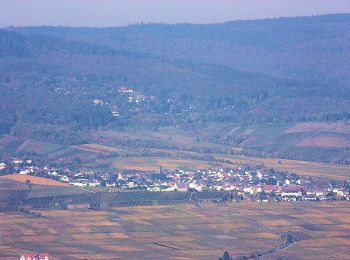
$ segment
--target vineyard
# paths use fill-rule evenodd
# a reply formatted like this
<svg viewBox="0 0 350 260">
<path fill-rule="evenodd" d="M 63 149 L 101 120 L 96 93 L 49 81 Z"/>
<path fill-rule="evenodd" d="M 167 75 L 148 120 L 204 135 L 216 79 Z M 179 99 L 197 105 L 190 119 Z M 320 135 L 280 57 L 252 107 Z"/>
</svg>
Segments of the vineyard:
<svg viewBox="0 0 350 260">
<path fill-rule="evenodd" d="M 266 255 L 261 259 L 275 259 L 282 256 L 288 259 L 344 259 L 348 258 L 350 223 L 348 202 L 259 204 L 254 202 L 244 202 L 240 203 L 206 203 L 199 207 L 193 204 L 177 205 L 148 206 L 113 208 L 103 211 L 79 210 L 57 211 L 37 211 L 41 216 L 30 215 L 22 213 L 0 214 L 0 233 L 2 241 L 0 248 L 0 259 L 18 259 L 18 255 L 24 252 L 41 251 L 50 253 L 54 259 L 157 259 L 163 258 L 180 259 L 217 259 L 226 249 L 233 257 L 248 256 L 255 252 L 269 252 L 283 243 L 285 234 L 292 234 L 295 239 L 294 244 Z"/>
</svg>

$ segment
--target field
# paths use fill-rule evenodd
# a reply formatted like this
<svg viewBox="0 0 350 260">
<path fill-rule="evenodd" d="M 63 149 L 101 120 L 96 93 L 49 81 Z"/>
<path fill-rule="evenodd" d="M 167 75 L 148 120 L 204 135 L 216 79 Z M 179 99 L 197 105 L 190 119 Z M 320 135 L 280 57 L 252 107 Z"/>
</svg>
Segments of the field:
<svg viewBox="0 0 350 260">
<path fill-rule="evenodd" d="M 282 171 L 287 171 L 303 175 L 328 179 L 332 179 L 342 181 L 350 178 L 350 165 L 329 164 L 304 161 L 269 158 L 260 158 L 217 154 L 211 154 L 215 159 L 224 160 L 231 163 L 213 162 L 201 160 L 169 158 L 153 157 L 118 157 L 108 161 L 116 168 L 122 170 L 156 171 L 159 170 L 159 166 L 162 166 L 163 168 L 172 170 L 177 169 L 202 169 L 227 167 L 228 168 L 236 168 L 240 165 L 260 165 L 262 164 L 269 168 L 273 168 Z M 197 153 L 192 153 L 190 154 L 194 155 Z"/>
<path fill-rule="evenodd" d="M 228 164 L 213 162 L 209 162 L 201 160 L 181 159 L 171 158 L 149 157 L 121 157 L 113 159 L 113 166 L 118 169 L 125 170 L 151 171 L 158 171 L 160 166 L 166 169 L 172 170 L 179 169 L 185 169 L 183 170 L 192 169 L 204 169 L 213 168 L 228 167 L 232 167 L 232 165 Z"/>
<path fill-rule="evenodd" d="M 14 174 L 10 175 L 0 176 L 0 179 L 6 179 L 21 182 L 23 183 L 27 181 L 28 179 L 33 184 L 43 185 L 54 186 L 69 186 L 68 184 L 61 182 L 45 178 L 37 177 L 38 176 L 23 175 Z"/>
<path fill-rule="evenodd" d="M 349 202 L 343 202 L 261 204 L 254 202 L 204 204 L 201 208 L 193 204 L 164 206 L 151 206 L 120 208 L 112 208 L 107 211 L 41 211 L 42 217 L 37 217 L 20 213 L 0 213 L 0 233 L 1 237 L 0 252 L 0 259 L 17 259 L 21 253 L 34 251 L 49 252 L 54 259 L 218 259 L 227 249 L 232 256 L 247 255 L 254 252 L 265 252 L 274 248 L 282 242 L 282 236 L 287 233 L 292 234 L 298 241 L 284 249 L 265 256 L 261 259 L 276 259 L 280 256 L 284 259 L 347 259 L 349 253 L 350 211 Z M 224 234 L 225 225 L 224 216 L 226 214 L 226 234 Z"/>
<path fill-rule="evenodd" d="M 101 153 L 105 153 L 116 152 L 120 151 L 120 149 L 113 147 L 97 144 L 84 144 L 77 147 L 85 151 Z"/>
<path fill-rule="evenodd" d="M 102 143 L 105 145 L 112 146 L 130 144 L 136 143 L 138 147 L 172 147 L 181 150 L 189 150 L 193 147 L 201 148 L 206 147 L 223 147 L 223 145 L 203 140 L 200 135 L 194 132 L 181 130 L 174 127 L 162 127 L 157 130 L 133 129 L 132 128 L 121 131 L 114 130 L 108 131 L 93 131 L 85 133 L 84 137 L 92 142 Z"/>
<path fill-rule="evenodd" d="M 348 165 L 330 164 L 313 162 L 293 160 L 278 159 L 272 158 L 259 158 L 249 157 L 222 155 L 214 155 L 220 159 L 225 159 L 233 163 L 240 164 L 249 164 L 256 165 L 263 164 L 268 167 L 276 169 L 282 171 L 286 171 L 293 172 L 298 174 L 329 179 L 344 180 L 350 178 L 350 166 Z"/>
<path fill-rule="evenodd" d="M 278 170 L 293 172 L 304 175 L 341 180 L 348 179 L 350 175 L 350 166 L 343 164 L 310 162 L 306 160 L 314 158 L 327 161 L 339 161 L 346 160 L 350 154 L 349 146 L 350 142 L 350 124 L 336 123 L 332 124 L 322 123 L 274 124 L 243 126 L 232 124 L 219 124 L 210 124 L 199 130 L 183 130 L 172 127 L 161 127 L 157 130 L 133 129 L 85 132 L 84 137 L 87 143 L 79 145 L 59 145 L 9 136 L 4 136 L 0 141 L 0 152 L 34 152 L 40 155 L 44 155 L 53 161 L 81 162 L 80 167 L 85 169 L 108 168 L 115 168 L 122 171 L 126 170 L 157 171 L 160 166 L 167 169 L 202 169 L 206 168 L 235 167 L 239 164 L 262 164 Z M 250 156 L 236 156 L 227 154 L 228 150 L 239 152 L 247 149 L 253 151 L 259 151 L 269 158 L 261 158 Z M 230 145 L 225 142 L 238 135 L 245 135 L 245 140 L 237 145 Z M 288 158 L 300 158 L 300 160 L 277 159 L 279 155 L 284 155 Z M 226 160 L 230 163 L 219 162 L 214 159 Z"/>
</svg>

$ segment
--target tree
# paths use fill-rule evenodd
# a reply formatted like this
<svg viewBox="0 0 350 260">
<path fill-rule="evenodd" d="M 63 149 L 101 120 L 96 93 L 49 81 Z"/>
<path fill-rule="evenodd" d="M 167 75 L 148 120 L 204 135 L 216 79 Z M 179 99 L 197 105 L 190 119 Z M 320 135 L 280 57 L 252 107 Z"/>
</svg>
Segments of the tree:
<svg viewBox="0 0 350 260">
<path fill-rule="evenodd" d="M 222 258 L 218 259 L 221 260 L 232 260 L 232 259 L 227 251 L 225 251 Z"/>
</svg>

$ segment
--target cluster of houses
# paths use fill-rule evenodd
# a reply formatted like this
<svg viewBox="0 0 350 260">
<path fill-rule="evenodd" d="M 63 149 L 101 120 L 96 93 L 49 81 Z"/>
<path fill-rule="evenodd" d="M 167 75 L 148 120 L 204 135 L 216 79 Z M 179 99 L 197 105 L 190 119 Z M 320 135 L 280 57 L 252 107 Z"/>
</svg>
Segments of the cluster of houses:
<svg viewBox="0 0 350 260">
<path fill-rule="evenodd" d="M 128 102 L 133 103 L 139 103 L 144 101 L 149 98 L 145 95 L 141 93 L 139 93 L 130 88 L 126 87 L 127 86 L 123 86 L 119 88 L 118 92 L 122 94 L 127 96 L 127 98 Z"/>
<path fill-rule="evenodd" d="M 240 166 L 230 169 L 185 170 L 164 171 L 162 168 L 157 172 L 142 173 L 138 172 L 120 173 L 116 172 L 91 171 L 80 171 L 78 172 L 67 169 L 58 169 L 48 166 L 38 167 L 30 160 L 14 159 L 6 162 L 0 162 L 0 175 L 9 165 L 15 174 L 28 175 L 33 175 L 52 179 L 68 183 L 74 186 L 85 187 L 105 187 L 111 190 L 120 189 L 140 190 L 169 192 L 174 191 L 222 191 L 228 194 L 227 199 L 246 199 L 265 202 L 274 201 L 298 201 L 303 200 L 314 201 L 334 199 L 344 199 L 349 200 L 350 196 L 350 187 L 347 183 L 327 182 L 300 176 L 296 174 L 276 171 L 262 167 Z"/>
<path fill-rule="evenodd" d="M 49 260 L 50 258 L 49 254 L 47 253 L 31 253 L 27 254 L 22 254 L 20 258 L 20 260 Z"/>
<path fill-rule="evenodd" d="M 110 113 L 113 117 L 117 118 L 136 113 L 141 112 L 159 112 L 159 108 L 163 109 L 165 107 L 162 105 L 158 106 L 161 102 L 165 102 L 172 105 L 172 109 L 180 112 L 193 112 L 199 110 L 196 106 L 192 104 L 183 104 L 179 106 L 174 98 L 169 98 L 162 100 L 153 95 L 148 95 L 144 93 L 127 86 L 119 86 L 116 90 L 118 95 L 117 95 L 112 98 L 108 97 L 94 97 L 92 100 L 92 104 L 95 106 L 105 106 L 110 109 Z M 229 108 L 225 108 L 226 111 Z M 86 94 L 84 91 L 84 95 Z"/>
<path fill-rule="evenodd" d="M 136 91 L 133 89 L 125 86 L 121 86 L 120 88 L 119 86 L 118 92 L 121 96 L 125 102 L 137 105 L 142 103 L 149 102 L 153 102 L 157 99 L 156 98 L 155 96 L 148 96 Z M 96 98 L 92 100 L 94 106 L 101 106 L 106 105 L 111 107 L 111 115 L 114 117 L 119 117 L 121 113 L 120 111 L 121 109 L 118 105 L 112 104 L 110 104 L 102 99 L 98 98 Z M 130 108 L 128 109 L 132 111 L 136 111 L 139 109 L 137 106 L 132 109 Z"/>
</svg>

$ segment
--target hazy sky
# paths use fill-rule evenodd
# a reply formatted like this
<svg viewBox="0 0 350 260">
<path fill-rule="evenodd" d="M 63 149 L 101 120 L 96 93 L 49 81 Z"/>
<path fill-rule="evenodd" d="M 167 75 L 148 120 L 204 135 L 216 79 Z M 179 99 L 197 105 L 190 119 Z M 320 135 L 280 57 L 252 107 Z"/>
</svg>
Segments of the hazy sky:
<svg viewBox="0 0 350 260">
<path fill-rule="evenodd" d="M 230 20 L 263 18 L 287 16 L 300 16 L 333 13 L 350 13 L 350 0 L 0 0 L 0 27 L 10 26 L 43 25 L 86 26 L 116 26 L 142 22 L 146 23 L 153 22 L 176 23 L 208 23 L 228 21 Z"/>
</svg>

